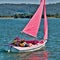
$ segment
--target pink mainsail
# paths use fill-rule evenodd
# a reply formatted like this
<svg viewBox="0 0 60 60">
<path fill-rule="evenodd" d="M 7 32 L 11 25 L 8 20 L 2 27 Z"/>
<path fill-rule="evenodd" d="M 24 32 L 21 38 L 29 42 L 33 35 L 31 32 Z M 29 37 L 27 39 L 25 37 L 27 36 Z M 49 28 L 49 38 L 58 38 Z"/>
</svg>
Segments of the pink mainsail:
<svg viewBox="0 0 60 60">
<path fill-rule="evenodd" d="M 41 3 L 39 7 L 34 15 L 26 26 L 23 30 L 22 32 L 24 32 L 26 34 L 30 35 L 34 37 L 36 37 L 38 32 L 41 20 L 43 9 L 44 4 L 44 0 L 41 0 Z"/>
<path fill-rule="evenodd" d="M 44 40 L 48 39 L 48 23 L 46 13 L 46 1 L 44 0 Z"/>
</svg>

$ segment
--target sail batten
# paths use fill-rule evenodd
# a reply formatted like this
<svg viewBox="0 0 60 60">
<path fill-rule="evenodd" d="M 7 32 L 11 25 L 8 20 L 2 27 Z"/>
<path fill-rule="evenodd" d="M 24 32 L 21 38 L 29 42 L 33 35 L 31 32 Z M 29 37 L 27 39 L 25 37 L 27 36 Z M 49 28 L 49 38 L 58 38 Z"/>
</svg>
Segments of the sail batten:
<svg viewBox="0 0 60 60">
<path fill-rule="evenodd" d="M 43 9 L 44 4 L 44 0 L 41 0 L 41 3 L 39 7 L 36 12 L 31 19 L 24 29 L 21 31 L 24 32 L 26 34 L 30 35 L 34 37 L 36 37 L 38 32 L 41 20 Z"/>
</svg>

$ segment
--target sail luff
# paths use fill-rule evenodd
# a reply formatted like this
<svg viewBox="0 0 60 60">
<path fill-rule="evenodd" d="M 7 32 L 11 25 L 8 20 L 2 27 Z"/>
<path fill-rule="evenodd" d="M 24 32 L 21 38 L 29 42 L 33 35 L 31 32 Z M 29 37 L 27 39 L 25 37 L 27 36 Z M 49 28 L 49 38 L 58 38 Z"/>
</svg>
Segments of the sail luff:
<svg viewBox="0 0 60 60">
<path fill-rule="evenodd" d="M 34 37 L 36 37 L 38 32 L 41 20 L 43 10 L 44 0 L 42 0 L 40 5 L 36 12 L 31 19 L 24 29 L 21 31 L 24 32 L 26 34 L 30 35 Z"/>
<path fill-rule="evenodd" d="M 44 0 L 44 40 L 48 39 L 48 23 L 46 13 L 46 0 Z"/>
</svg>

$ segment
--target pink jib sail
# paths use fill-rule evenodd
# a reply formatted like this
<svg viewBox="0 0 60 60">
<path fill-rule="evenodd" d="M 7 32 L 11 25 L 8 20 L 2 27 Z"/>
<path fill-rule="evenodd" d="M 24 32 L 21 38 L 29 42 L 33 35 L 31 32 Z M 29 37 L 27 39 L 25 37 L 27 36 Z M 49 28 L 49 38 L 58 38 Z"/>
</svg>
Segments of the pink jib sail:
<svg viewBox="0 0 60 60">
<path fill-rule="evenodd" d="M 40 25 L 42 14 L 44 4 L 44 0 L 42 0 L 40 5 L 36 12 L 33 16 L 29 22 L 23 30 L 22 32 L 24 32 L 24 33 L 29 35 L 35 37 L 37 36 L 38 30 Z"/>
<path fill-rule="evenodd" d="M 48 23 L 46 13 L 46 1 L 44 0 L 44 40 L 48 39 Z"/>
</svg>

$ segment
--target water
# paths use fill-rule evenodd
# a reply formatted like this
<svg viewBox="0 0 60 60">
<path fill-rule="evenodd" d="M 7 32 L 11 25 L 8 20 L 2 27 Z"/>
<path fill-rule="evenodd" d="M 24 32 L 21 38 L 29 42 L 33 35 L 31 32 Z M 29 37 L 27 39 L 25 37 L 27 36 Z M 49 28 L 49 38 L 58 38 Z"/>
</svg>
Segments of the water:
<svg viewBox="0 0 60 60">
<path fill-rule="evenodd" d="M 60 46 L 59 48 L 60 44 L 60 18 L 48 18 L 49 28 L 49 38 L 45 48 L 43 50 L 35 51 L 37 52 L 23 53 L 19 53 L 13 52 L 9 53 L 3 50 L 7 47 L 5 45 L 5 47 L 2 45 L 7 44 L 13 41 L 13 39 L 17 36 L 21 38 L 25 37 L 23 38 L 28 39 L 31 37 L 26 37 L 25 35 L 20 33 L 20 32 L 24 27 L 29 20 L 30 19 L 0 19 L 0 60 L 60 60 Z M 40 33 L 40 30 L 37 38 L 38 39 L 39 39 L 43 36 L 43 32 L 41 31 Z M 41 30 L 43 30 L 43 27 L 42 29 L 43 25 L 43 19 L 41 25 Z"/>
</svg>

